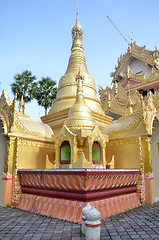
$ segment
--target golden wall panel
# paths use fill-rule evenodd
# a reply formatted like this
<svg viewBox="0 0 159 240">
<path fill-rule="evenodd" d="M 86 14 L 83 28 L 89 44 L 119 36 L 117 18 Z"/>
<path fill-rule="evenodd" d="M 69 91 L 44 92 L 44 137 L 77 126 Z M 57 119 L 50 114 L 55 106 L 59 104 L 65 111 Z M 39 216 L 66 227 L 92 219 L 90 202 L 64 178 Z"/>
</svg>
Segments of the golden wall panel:
<svg viewBox="0 0 159 240">
<path fill-rule="evenodd" d="M 114 156 L 115 168 L 120 169 L 124 168 L 129 169 L 133 168 L 138 169 L 140 169 L 140 151 L 138 143 L 139 143 L 138 138 L 132 138 L 126 139 L 126 138 L 124 139 L 115 140 L 111 140 L 107 143 L 106 154 L 107 163 L 109 163 L 112 159 L 113 155 Z"/>
</svg>

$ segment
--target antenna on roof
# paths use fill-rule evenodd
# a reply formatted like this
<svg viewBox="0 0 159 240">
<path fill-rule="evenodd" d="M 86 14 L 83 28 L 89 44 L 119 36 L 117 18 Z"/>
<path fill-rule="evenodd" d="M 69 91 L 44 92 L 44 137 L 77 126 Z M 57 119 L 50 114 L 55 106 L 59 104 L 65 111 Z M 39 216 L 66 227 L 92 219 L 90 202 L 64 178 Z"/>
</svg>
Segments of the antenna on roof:
<svg viewBox="0 0 159 240">
<path fill-rule="evenodd" d="M 116 29 L 125 41 L 129 46 L 130 44 L 127 39 L 118 28 L 114 23 L 108 15 L 107 17 L 108 19 Z"/>
</svg>

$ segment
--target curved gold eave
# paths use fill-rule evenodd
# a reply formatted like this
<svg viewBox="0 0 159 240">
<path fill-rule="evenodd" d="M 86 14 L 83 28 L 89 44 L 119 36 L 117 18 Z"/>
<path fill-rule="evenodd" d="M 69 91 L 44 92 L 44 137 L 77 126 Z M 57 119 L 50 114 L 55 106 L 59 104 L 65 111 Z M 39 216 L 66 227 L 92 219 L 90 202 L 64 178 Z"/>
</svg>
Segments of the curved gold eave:
<svg viewBox="0 0 159 240">
<path fill-rule="evenodd" d="M 34 139 L 38 139 L 51 141 L 51 136 L 53 133 L 52 129 L 47 125 L 40 123 L 36 121 L 32 118 L 30 116 L 24 115 L 20 113 L 15 109 L 16 101 L 16 96 L 13 101 L 12 103 L 7 93 L 4 89 L 0 98 L 0 116 L 3 122 L 5 135 L 6 134 L 11 134 L 18 137 L 28 137 Z"/>
<path fill-rule="evenodd" d="M 154 96 L 150 91 L 147 96 L 143 99 L 141 96 L 140 103 L 140 109 L 134 113 L 133 114 L 129 114 L 120 118 L 118 121 L 113 124 L 109 126 L 107 126 L 103 129 L 102 134 L 108 134 L 110 138 L 110 139 L 124 137 L 147 135 L 152 135 L 152 128 L 154 117 L 158 116 L 157 115 L 156 105 L 154 100 Z"/>
</svg>

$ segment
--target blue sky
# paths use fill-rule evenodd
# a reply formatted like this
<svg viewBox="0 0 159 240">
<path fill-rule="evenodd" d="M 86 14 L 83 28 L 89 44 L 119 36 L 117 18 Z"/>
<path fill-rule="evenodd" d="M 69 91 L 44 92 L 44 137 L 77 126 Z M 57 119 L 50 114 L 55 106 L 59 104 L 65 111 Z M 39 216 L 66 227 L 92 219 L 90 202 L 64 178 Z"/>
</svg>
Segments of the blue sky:
<svg viewBox="0 0 159 240">
<path fill-rule="evenodd" d="M 8 93 L 12 101 L 13 99 L 10 85 L 14 80 L 14 75 L 22 72 L 27 69 L 40 80 L 41 77 L 50 77 L 58 82 L 61 76 L 65 73 L 69 58 L 72 41 L 71 36 L 71 31 L 72 27 L 75 23 L 76 15 L 76 7 L 75 0 L 0 0 L 0 31 L 1 35 L 0 40 L 0 93 L 4 88 Z M 159 0 L 136 0 L 132 1 L 122 0 L 79 0 L 79 19 L 84 31 L 83 46 L 88 70 L 95 81 L 98 92 L 98 85 L 105 87 L 111 83 L 110 72 L 113 72 L 119 56 L 127 50 L 127 44 L 106 17 L 108 15 L 130 42 L 132 37 L 139 46 L 146 45 L 147 49 L 154 50 L 156 45 L 159 49 L 159 13 L 158 15 L 159 4 Z M 39 116 L 44 116 L 44 109 L 38 106 L 34 100 L 32 103 L 27 104 L 25 113 L 39 120 Z"/>
</svg>

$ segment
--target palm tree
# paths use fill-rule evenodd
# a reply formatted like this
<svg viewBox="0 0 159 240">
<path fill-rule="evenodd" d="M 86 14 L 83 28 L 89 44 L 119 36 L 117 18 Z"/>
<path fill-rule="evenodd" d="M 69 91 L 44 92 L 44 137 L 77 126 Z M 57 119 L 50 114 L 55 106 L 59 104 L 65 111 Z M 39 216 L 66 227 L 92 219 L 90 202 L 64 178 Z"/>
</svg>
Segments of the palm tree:
<svg viewBox="0 0 159 240">
<path fill-rule="evenodd" d="M 23 74 L 18 74 L 14 76 L 15 82 L 11 84 L 11 88 L 14 95 L 17 94 L 17 100 L 20 102 L 22 98 L 22 94 L 25 103 L 30 102 L 34 97 L 34 93 L 36 89 L 37 84 L 33 81 L 36 80 L 36 77 L 31 75 L 33 74 L 29 71 L 27 70 L 23 72 L 21 73 Z"/>
<path fill-rule="evenodd" d="M 53 101 L 56 97 L 57 91 L 56 82 L 51 79 L 52 78 L 46 77 L 42 77 L 42 78 L 37 84 L 37 91 L 35 95 L 35 97 L 39 105 L 45 108 L 45 115 L 47 115 L 47 111 L 49 107 L 51 107 Z"/>
</svg>

